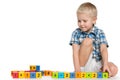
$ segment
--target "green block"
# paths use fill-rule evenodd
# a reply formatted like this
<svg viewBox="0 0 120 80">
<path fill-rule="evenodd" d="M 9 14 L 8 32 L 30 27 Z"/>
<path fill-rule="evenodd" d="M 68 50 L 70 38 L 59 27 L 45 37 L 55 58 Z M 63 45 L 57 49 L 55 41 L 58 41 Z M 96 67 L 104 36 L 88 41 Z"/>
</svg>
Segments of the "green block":
<svg viewBox="0 0 120 80">
<path fill-rule="evenodd" d="M 52 72 L 52 78 L 58 78 L 58 72 Z"/>
<path fill-rule="evenodd" d="M 92 78 L 92 72 L 86 72 L 86 78 Z"/>
<path fill-rule="evenodd" d="M 102 75 L 103 78 L 108 78 L 108 72 L 103 72 Z"/>
</svg>

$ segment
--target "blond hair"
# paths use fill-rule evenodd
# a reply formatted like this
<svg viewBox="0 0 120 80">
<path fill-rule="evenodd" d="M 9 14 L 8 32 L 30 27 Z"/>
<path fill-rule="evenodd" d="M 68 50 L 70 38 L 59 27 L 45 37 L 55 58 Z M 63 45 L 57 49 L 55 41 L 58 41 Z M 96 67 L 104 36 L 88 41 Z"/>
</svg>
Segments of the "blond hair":
<svg viewBox="0 0 120 80">
<path fill-rule="evenodd" d="M 82 4 L 78 7 L 77 12 L 78 13 L 83 13 L 88 14 L 92 17 L 97 17 L 97 10 L 96 6 L 89 2 L 86 2 Z"/>
</svg>

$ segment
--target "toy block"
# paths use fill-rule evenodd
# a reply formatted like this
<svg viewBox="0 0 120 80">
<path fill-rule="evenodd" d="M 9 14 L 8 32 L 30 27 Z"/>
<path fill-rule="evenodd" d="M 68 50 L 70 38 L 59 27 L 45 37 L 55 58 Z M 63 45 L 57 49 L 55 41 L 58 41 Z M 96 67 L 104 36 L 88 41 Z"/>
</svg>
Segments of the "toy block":
<svg viewBox="0 0 120 80">
<path fill-rule="evenodd" d="M 30 78 L 36 78 L 36 72 L 30 72 Z"/>
<path fill-rule="evenodd" d="M 30 78 L 30 71 L 25 71 L 24 74 L 25 78 Z"/>
<path fill-rule="evenodd" d="M 24 71 L 23 71 L 19 71 L 19 78 L 25 78 L 24 72 L 25 73 Z"/>
<path fill-rule="evenodd" d="M 43 77 L 44 75 L 44 71 L 40 71 L 42 75 Z"/>
<path fill-rule="evenodd" d="M 97 73 L 96 72 L 92 72 L 92 78 L 97 78 Z"/>
<path fill-rule="evenodd" d="M 81 72 L 75 72 L 75 78 L 81 78 Z"/>
<path fill-rule="evenodd" d="M 36 71 L 36 65 L 31 65 L 30 67 L 30 71 Z"/>
<path fill-rule="evenodd" d="M 86 78 L 86 72 L 81 72 L 81 78 Z"/>
<path fill-rule="evenodd" d="M 36 78 L 42 78 L 42 72 L 36 72 Z"/>
<path fill-rule="evenodd" d="M 70 78 L 75 78 L 75 73 L 74 72 L 70 72 Z"/>
<path fill-rule="evenodd" d="M 52 76 L 52 71 L 47 71 L 46 69 L 44 72 L 44 76 Z"/>
<path fill-rule="evenodd" d="M 102 78 L 108 78 L 109 74 L 108 76 L 108 72 L 103 72 L 102 74 Z"/>
<path fill-rule="evenodd" d="M 52 72 L 52 78 L 58 78 L 58 72 Z"/>
<path fill-rule="evenodd" d="M 40 66 L 38 65 L 36 65 L 36 71 L 39 72 L 40 70 Z"/>
<path fill-rule="evenodd" d="M 19 78 L 19 71 L 11 71 L 11 76 L 14 78 Z"/>
<path fill-rule="evenodd" d="M 97 78 L 102 78 L 102 72 L 97 72 Z"/>
<path fill-rule="evenodd" d="M 92 72 L 86 72 L 86 78 L 92 78 Z"/>
<path fill-rule="evenodd" d="M 64 78 L 64 72 L 58 72 L 58 78 Z"/>
<path fill-rule="evenodd" d="M 64 72 L 64 78 L 70 78 L 70 73 L 68 72 Z"/>
</svg>

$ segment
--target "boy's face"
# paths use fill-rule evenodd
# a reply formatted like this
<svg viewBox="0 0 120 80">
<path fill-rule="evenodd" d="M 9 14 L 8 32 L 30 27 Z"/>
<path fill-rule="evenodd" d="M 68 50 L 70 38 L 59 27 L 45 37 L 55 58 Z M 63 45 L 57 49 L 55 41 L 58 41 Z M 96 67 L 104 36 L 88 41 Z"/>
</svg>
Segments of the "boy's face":
<svg viewBox="0 0 120 80">
<path fill-rule="evenodd" d="M 94 23 L 95 25 L 96 21 L 97 18 L 96 17 L 92 17 L 88 14 L 82 13 L 77 13 L 78 25 L 81 30 L 85 32 L 90 32 L 93 26 Z"/>
</svg>

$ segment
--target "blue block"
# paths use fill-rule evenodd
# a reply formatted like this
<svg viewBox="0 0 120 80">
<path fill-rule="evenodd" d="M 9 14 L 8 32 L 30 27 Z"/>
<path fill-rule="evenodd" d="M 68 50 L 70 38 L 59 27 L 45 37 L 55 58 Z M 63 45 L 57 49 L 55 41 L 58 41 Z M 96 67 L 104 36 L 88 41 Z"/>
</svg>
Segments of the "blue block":
<svg viewBox="0 0 120 80">
<path fill-rule="evenodd" d="M 102 78 L 102 72 L 98 72 L 97 74 L 97 78 Z"/>
<path fill-rule="evenodd" d="M 64 78 L 64 72 L 59 72 L 58 74 L 58 78 Z"/>
<path fill-rule="evenodd" d="M 36 78 L 36 72 L 30 72 L 30 78 Z"/>
<path fill-rule="evenodd" d="M 36 65 L 36 71 L 40 71 L 40 66 Z"/>
<path fill-rule="evenodd" d="M 73 72 L 70 73 L 70 78 L 75 78 L 75 73 Z"/>
</svg>

